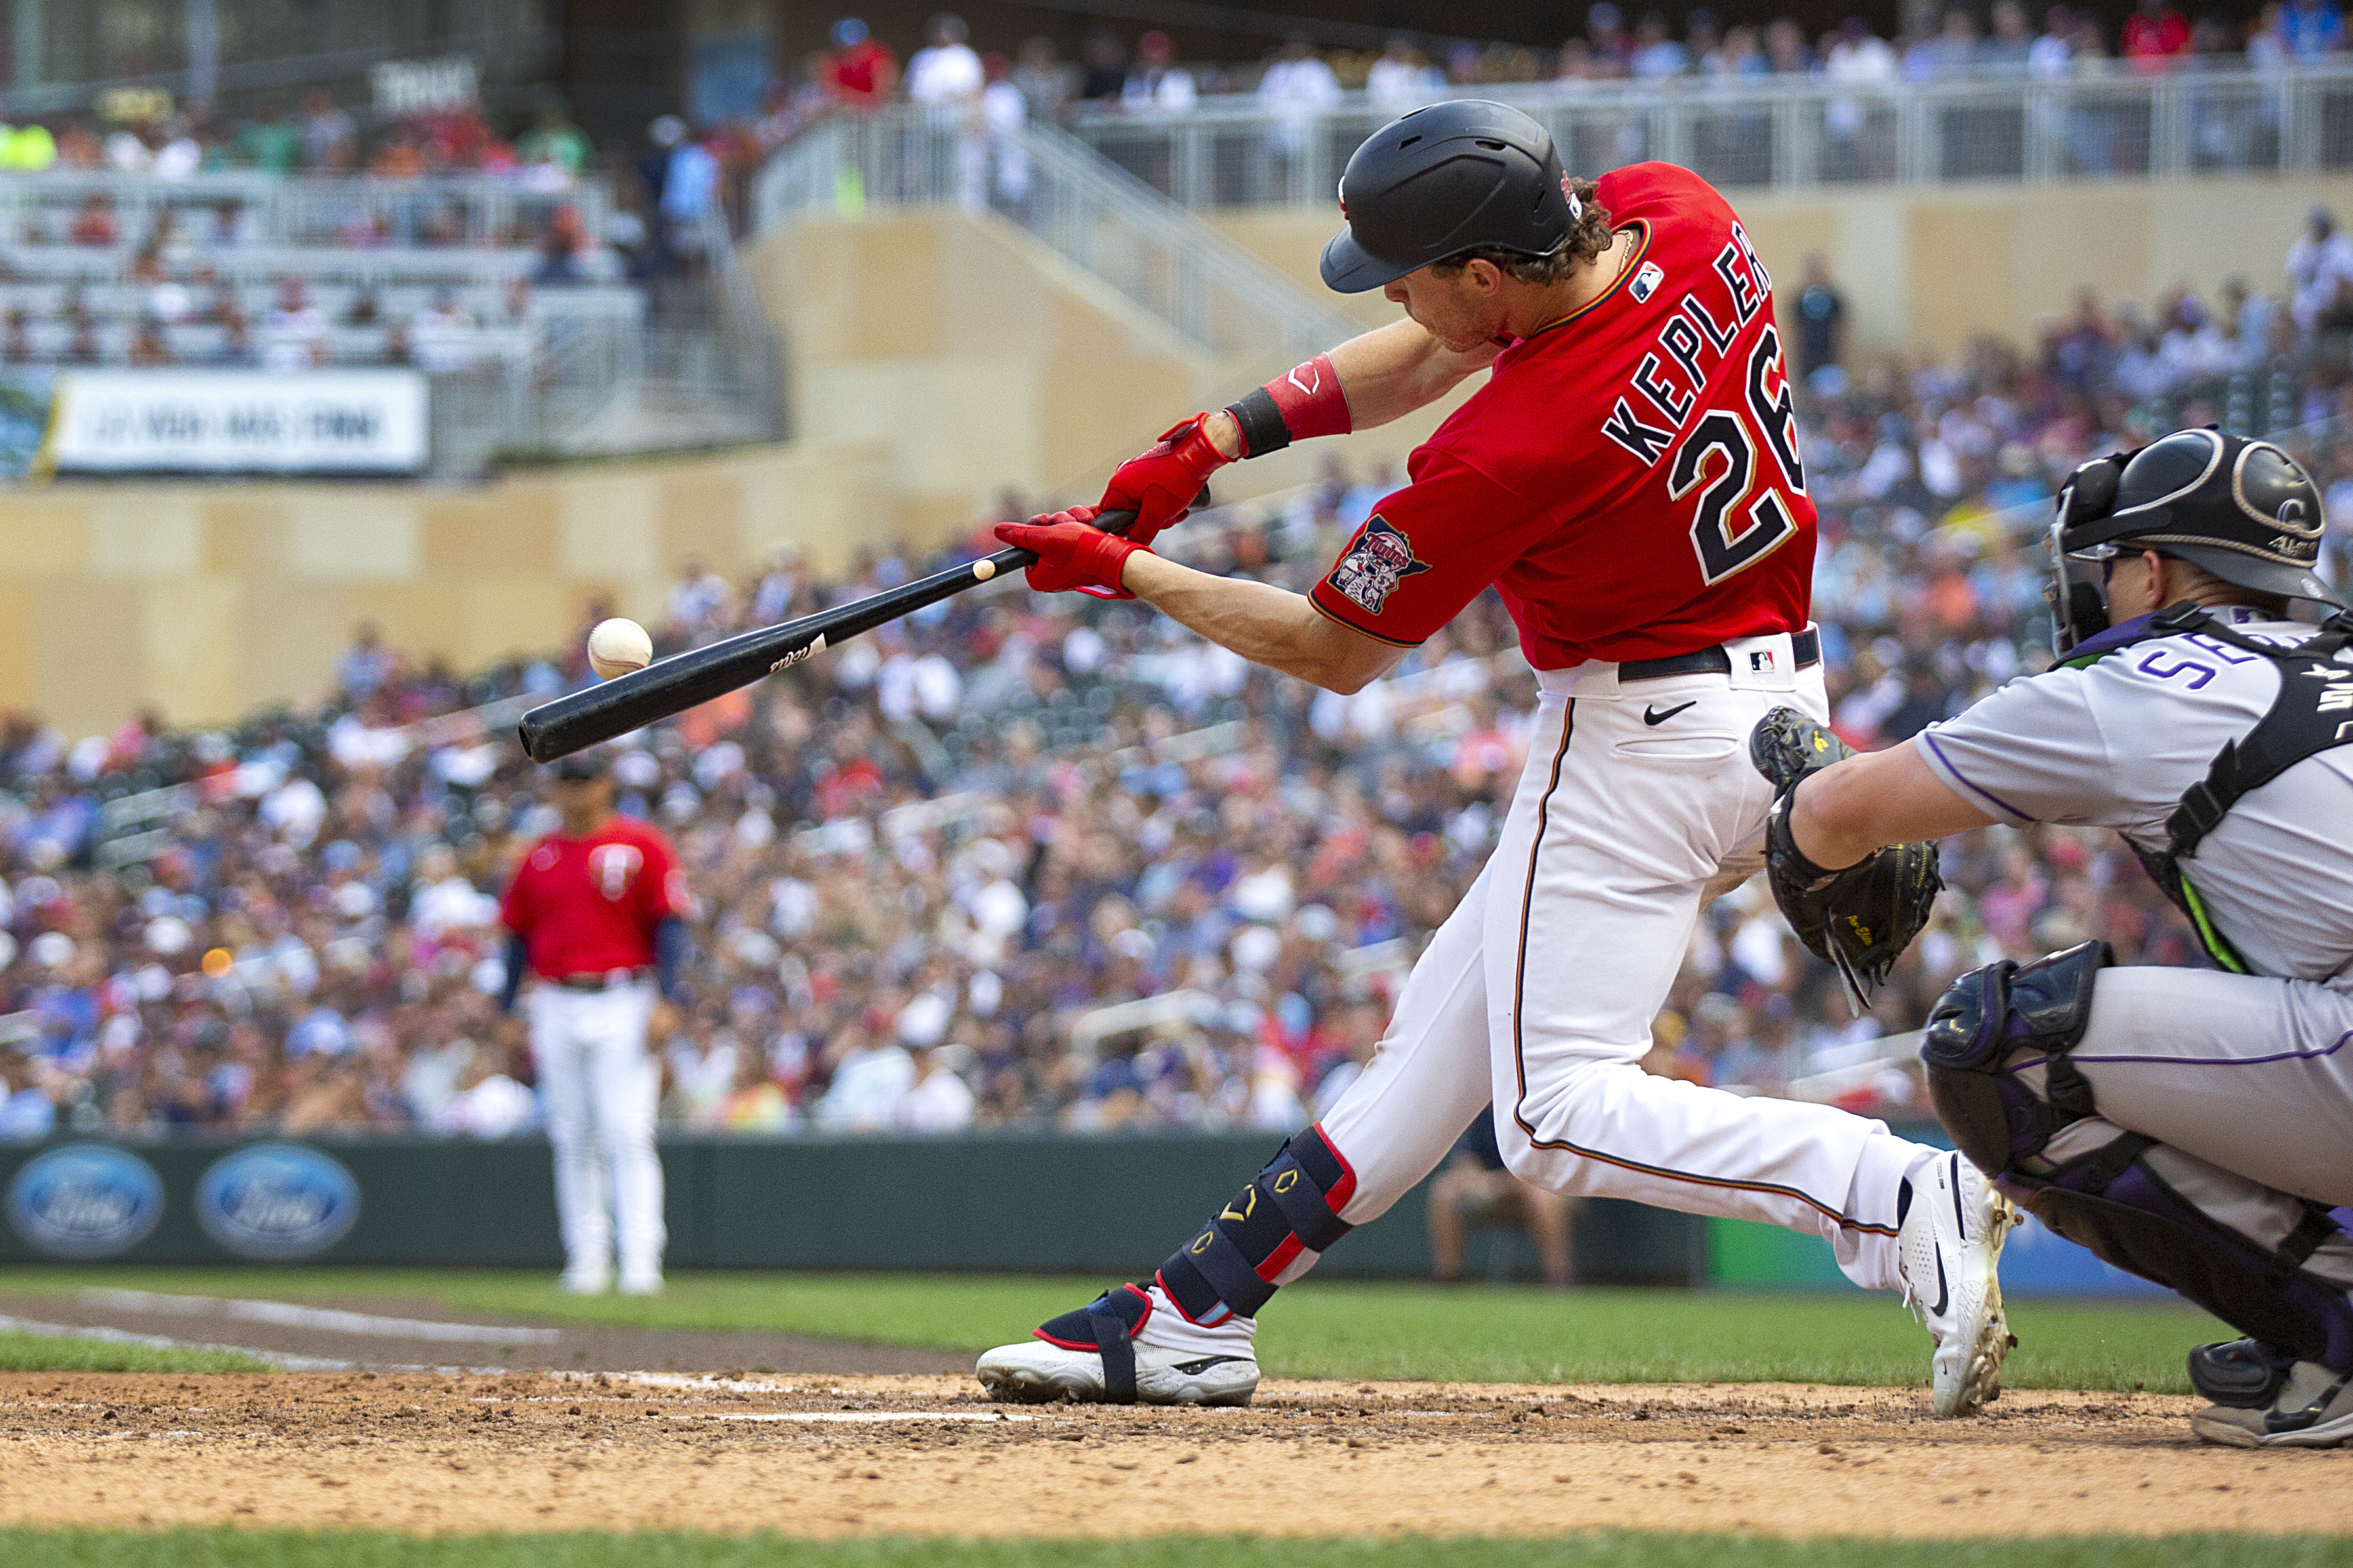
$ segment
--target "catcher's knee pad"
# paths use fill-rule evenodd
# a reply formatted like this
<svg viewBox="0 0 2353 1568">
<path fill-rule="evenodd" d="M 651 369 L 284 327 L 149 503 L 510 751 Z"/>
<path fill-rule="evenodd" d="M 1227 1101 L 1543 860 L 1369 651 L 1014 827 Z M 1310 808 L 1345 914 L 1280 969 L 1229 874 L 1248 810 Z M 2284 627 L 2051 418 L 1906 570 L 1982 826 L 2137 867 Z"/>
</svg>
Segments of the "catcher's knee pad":
<svg viewBox="0 0 2353 1568">
<path fill-rule="evenodd" d="M 2091 941 L 2021 966 L 2005 960 L 1962 975 L 1945 992 L 1930 1013 L 1921 1047 L 1932 1105 L 1956 1146 L 1988 1175 L 2022 1170 L 2061 1129 L 2093 1113 L 2091 1088 L 2068 1058 L 2087 1026 L 2096 972 L 2113 962 L 2107 943 Z M 2017 1072 L 2029 1065 L 2045 1068 L 2045 1088 L 2039 1092 Z M 2007 1066 L 2021 1050 L 2040 1055 Z"/>
<path fill-rule="evenodd" d="M 1273 1160 L 1190 1241 L 1159 1268 L 1157 1282 L 1188 1320 L 1215 1324 L 1229 1313 L 1253 1316 L 1275 1292 L 1278 1278 L 1303 1251 L 1324 1252 L 1352 1229 L 1338 1215 L 1355 1191 L 1356 1179 L 1316 1125 L 1290 1138 Z"/>
<path fill-rule="evenodd" d="M 2168 1287 L 2264 1345 L 2341 1370 L 2353 1370 L 2353 1306 L 2347 1294 L 2353 1279 L 2353 1242 L 2319 1205 L 2260 1186 L 2144 1137 L 2089 1118 L 2052 1142 L 2045 1174 L 2004 1178 L 2027 1208 L 2055 1232 L 2117 1268 Z"/>
</svg>

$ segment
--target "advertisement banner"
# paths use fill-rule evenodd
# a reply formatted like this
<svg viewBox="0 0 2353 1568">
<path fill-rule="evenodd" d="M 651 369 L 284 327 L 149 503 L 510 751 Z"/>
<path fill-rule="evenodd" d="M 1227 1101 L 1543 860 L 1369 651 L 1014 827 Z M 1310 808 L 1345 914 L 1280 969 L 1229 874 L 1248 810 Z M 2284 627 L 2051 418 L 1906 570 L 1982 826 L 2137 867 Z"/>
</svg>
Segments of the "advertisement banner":
<svg viewBox="0 0 2353 1568">
<path fill-rule="evenodd" d="M 343 369 L 294 372 L 229 370 L 75 370 L 56 375 L 47 459 L 58 473 L 253 473 L 288 475 L 391 475 L 420 472 L 428 458 L 427 381 L 418 372 L 396 369 Z"/>
</svg>

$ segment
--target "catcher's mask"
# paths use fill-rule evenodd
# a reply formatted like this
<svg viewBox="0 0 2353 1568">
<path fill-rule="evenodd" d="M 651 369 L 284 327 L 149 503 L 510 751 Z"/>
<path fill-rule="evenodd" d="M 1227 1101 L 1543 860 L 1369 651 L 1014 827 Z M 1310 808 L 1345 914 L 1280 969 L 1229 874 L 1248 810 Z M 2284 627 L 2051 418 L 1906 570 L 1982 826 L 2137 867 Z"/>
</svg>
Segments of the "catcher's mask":
<svg viewBox="0 0 2353 1568">
<path fill-rule="evenodd" d="M 2052 610 L 2054 651 L 2061 656 L 2109 626 L 2108 578 L 2115 559 L 2145 548 L 2192 563 L 2227 582 L 2269 595 L 2337 605 L 2338 598 L 2315 572 L 2324 524 L 2319 491 L 2295 458 L 2274 445 L 2202 427 L 2176 432 L 2131 453 L 2112 454 L 2076 468 L 2061 491 L 2048 539 L 2052 580 L 2044 592 Z"/>
</svg>

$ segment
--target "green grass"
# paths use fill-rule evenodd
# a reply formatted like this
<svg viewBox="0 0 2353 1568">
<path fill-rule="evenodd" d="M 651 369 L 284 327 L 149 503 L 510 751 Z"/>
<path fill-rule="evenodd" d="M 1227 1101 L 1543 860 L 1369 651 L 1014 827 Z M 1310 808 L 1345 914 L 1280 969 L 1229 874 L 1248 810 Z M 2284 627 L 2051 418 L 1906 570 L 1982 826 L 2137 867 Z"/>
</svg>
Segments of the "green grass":
<svg viewBox="0 0 2353 1568">
<path fill-rule="evenodd" d="M 1590 1289 L 1558 1294 L 1535 1289 L 1308 1282 L 1286 1289 L 1263 1318 L 1259 1352 L 1271 1374 L 1310 1377 L 1555 1382 L 1798 1382 L 1900 1386 L 1924 1380 L 1928 1340 L 1889 1295 Z M 451 1310 L 564 1322 L 693 1330 L 765 1331 L 976 1352 L 1088 1300 L 1105 1280 L 1028 1277 L 707 1272 L 674 1274 L 660 1298 L 571 1298 L 555 1291 L 553 1274 L 500 1270 L 380 1268 L 39 1268 L 7 1270 L 5 1289 L 32 1291 L 103 1285 L 158 1291 L 282 1299 L 434 1298 Z M 2187 1392 L 2183 1356 L 2190 1344 L 2232 1335 L 2208 1315 L 2174 1305 L 2027 1301 L 2011 1303 L 2011 1322 L 2021 1342 L 2005 1376 L 2010 1386 Z"/>
<path fill-rule="evenodd" d="M 176 1373 L 247 1373 L 270 1371 L 269 1364 L 248 1356 L 192 1349 L 161 1348 L 0 1331 L 0 1372 Z"/>
<path fill-rule="evenodd" d="M 0 1530 L 0 1560 L 19 1568 L 2330 1568 L 2353 1562 L 2353 1542 L 2330 1538 L 2198 1535 L 1892 1542 L 1851 1537 L 1788 1541 L 1747 1536 L 1613 1532 L 1549 1539 L 1434 1538 L 1281 1541 L 1245 1537 L 1159 1537 L 1124 1542 L 885 1539 L 818 1543 L 776 1537 L 679 1534 L 486 1536 L 423 1539 L 369 1532 L 180 1531 L 159 1532 Z"/>
</svg>

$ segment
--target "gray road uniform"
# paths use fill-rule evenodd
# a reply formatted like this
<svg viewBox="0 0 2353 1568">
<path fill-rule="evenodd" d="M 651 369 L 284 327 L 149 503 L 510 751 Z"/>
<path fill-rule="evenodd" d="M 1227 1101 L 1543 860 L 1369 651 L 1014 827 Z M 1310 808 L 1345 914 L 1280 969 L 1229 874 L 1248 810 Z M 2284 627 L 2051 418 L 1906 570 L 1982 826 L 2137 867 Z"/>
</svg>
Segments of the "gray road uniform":
<svg viewBox="0 0 2353 1568">
<path fill-rule="evenodd" d="M 2343 1373 L 2353 1369 L 2353 1238 L 2328 1211 L 2353 1205 L 2353 655 L 2309 626 L 2221 607 L 2147 617 L 2091 639 L 2063 667 L 2009 685 L 1918 739 L 1922 757 L 1947 786 L 2000 820 L 2102 826 L 2119 832 L 2189 916 L 2219 969 L 2112 968 L 2105 943 L 2090 942 L 2023 966 L 2000 963 L 1963 977 L 1936 1006 L 1925 1047 L 1939 1110 L 1961 1148 L 2054 1227 L 2118 1265 L 2172 1286 L 2260 1342 Z M 2264 755 L 2291 763 L 2260 783 Z"/>
</svg>

